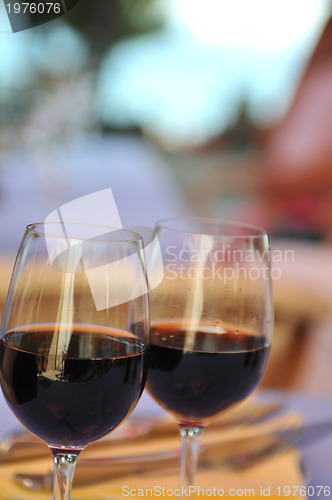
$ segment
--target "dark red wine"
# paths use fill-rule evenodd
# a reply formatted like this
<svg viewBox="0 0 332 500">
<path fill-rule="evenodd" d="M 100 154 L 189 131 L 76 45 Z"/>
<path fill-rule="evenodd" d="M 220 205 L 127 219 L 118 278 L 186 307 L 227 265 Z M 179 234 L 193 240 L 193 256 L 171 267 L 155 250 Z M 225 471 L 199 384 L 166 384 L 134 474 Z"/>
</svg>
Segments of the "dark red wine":
<svg viewBox="0 0 332 500">
<path fill-rule="evenodd" d="M 259 382 L 264 374 L 269 354 L 269 347 L 264 337 L 238 331 L 226 331 L 214 332 L 205 325 L 200 327 L 198 331 L 193 331 L 182 323 L 161 322 L 151 326 L 151 341 L 147 387 L 149 391 L 158 402 L 166 409 L 171 412 L 182 422 L 203 422 L 213 416 L 249 395 Z"/>
<path fill-rule="evenodd" d="M 0 345 L 0 372 L 2 389 L 8 404 L 18 419 L 32 432 L 50 444 L 65 446 L 83 446 L 107 434 L 123 421 L 134 407 L 143 390 L 146 378 L 147 364 L 147 351 L 141 339 L 129 332 L 85 326 L 75 327 L 69 334 L 67 352 L 62 355 L 56 355 L 57 351 L 56 343 L 61 335 L 66 335 L 62 330 L 58 335 L 53 332 L 60 330 L 58 325 L 38 325 L 29 327 L 21 331 L 10 331 L 2 339 Z"/>
</svg>

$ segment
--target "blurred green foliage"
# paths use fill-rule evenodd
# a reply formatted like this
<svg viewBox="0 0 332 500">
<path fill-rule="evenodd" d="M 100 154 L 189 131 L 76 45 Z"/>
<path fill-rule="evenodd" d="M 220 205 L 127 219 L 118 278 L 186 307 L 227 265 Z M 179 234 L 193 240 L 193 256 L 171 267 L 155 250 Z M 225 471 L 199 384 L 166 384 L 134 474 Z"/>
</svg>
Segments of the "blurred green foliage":
<svg viewBox="0 0 332 500">
<path fill-rule="evenodd" d="M 157 30 L 163 28 L 163 20 L 158 9 L 158 4 L 159 0 L 81 0 L 78 5 L 64 16 L 64 21 L 74 28 L 85 37 L 90 46 L 92 54 L 98 61 L 105 51 L 120 40 Z"/>
</svg>

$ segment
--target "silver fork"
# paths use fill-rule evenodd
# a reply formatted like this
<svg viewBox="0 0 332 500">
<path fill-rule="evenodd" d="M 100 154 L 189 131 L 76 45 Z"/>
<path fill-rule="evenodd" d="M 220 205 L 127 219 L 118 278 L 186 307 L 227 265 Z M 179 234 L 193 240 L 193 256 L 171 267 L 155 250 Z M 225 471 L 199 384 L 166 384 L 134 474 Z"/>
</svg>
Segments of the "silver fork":
<svg viewBox="0 0 332 500">
<path fill-rule="evenodd" d="M 130 426 L 131 430 L 128 436 L 122 432 L 123 426 L 107 437 L 89 445 L 90 449 L 108 446 L 112 443 L 117 444 L 139 439 L 144 440 L 160 437 L 167 437 L 172 434 L 178 434 L 178 427 L 174 422 L 170 421 L 164 422 L 160 421 L 133 418 Z M 28 432 L 23 432 L 11 435 L 0 441 L 0 463 L 20 460 L 40 458 L 49 454 L 49 450 L 46 444 L 40 439 Z M 240 425 L 253 425 L 266 420 L 281 411 L 285 407 L 281 404 L 265 404 L 248 408 L 240 414 L 228 419 L 212 422 L 209 427 L 214 430 L 234 427 Z"/>
<path fill-rule="evenodd" d="M 304 445 L 321 438 L 332 431 L 332 421 L 324 422 L 287 429 L 275 430 L 271 433 L 240 439 L 235 439 L 203 447 L 200 453 L 199 467 L 217 467 L 234 470 L 243 470 L 293 447 L 297 445 Z M 178 466 L 179 450 L 149 454 L 136 457 L 131 456 L 114 458 L 83 458 L 79 461 L 75 473 L 74 484 L 82 486 L 95 483 L 104 479 L 118 478 L 124 475 L 145 473 Z M 26 488 L 36 490 L 51 489 L 53 477 L 51 472 L 44 474 L 31 474 L 22 472 L 15 475 L 15 480 Z"/>
</svg>

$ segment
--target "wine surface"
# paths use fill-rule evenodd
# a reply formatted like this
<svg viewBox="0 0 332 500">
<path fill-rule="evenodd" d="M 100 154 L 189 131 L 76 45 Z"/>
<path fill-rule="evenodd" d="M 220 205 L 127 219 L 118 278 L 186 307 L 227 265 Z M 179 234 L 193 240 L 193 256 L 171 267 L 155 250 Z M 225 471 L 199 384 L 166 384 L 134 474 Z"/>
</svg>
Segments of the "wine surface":
<svg viewBox="0 0 332 500">
<path fill-rule="evenodd" d="M 243 400 L 257 386 L 265 371 L 270 349 L 265 338 L 237 330 L 216 332 L 203 326 L 196 331 L 184 327 L 183 323 L 175 323 L 162 322 L 151 325 L 151 342 L 147 388 L 153 396 L 164 408 L 172 413 L 182 422 L 203 422 L 227 408 L 236 402 Z"/>
<path fill-rule="evenodd" d="M 26 428 L 50 444 L 58 446 L 83 446 L 105 435 L 114 429 L 133 409 L 143 390 L 145 384 L 147 367 L 147 351 L 141 339 L 128 332 L 90 326 L 76 326 L 68 334 L 68 348 L 65 354 L 58 354 L 56 344 L 60 336 L 67 334 L 62 331 L 57 336 L 59 325 L 38 325 L 8 332 L 0 342 L 0 373 L 2 390 L 9 406 L 16 416 Z"/>
</svg>

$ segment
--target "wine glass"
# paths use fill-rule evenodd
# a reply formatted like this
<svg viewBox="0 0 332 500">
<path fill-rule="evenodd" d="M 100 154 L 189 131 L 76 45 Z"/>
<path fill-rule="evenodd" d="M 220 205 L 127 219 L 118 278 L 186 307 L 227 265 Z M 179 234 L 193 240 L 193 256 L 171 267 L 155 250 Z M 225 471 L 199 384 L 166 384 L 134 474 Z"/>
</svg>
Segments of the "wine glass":
<svg viewBox="0 0 332 500">
<path fill-rule="evenodd" d="M 270 258 L 268 236 L 263 230 L 247 225 L 208 219 L 168 219 L 158 222 L 156 229 L 164 264 L 164 277 L 159 286 L 150 291 L 151 325 L 151 341 L 147 390 L 162 407 L 173 415 L 180 425 L 181 444 L 180 476 L 181 486 L 185 488 L 192 486 L 197 465 L 200 439 L 204 428 L 212 418 L 248 396 L 261 380 L 268 362 L 272 333 L 273 314 L 270 271 Z"/>
<path fill-rule="evenodd" d="M 78 455 L 87 445 L 111 432 L 131 413 L 142 393 L 146 380 L 149 343 L 149 326 L 146 269 L 143 260 L 143 246 L 141 236 L 132 231 L 85 224 L 40 223 L 27 226 L 16 260 L 9 288 L 1 326 L 0 363 L 1 387 L 9 407 L 24 426 L 47 443 L 53 455 L 54 467 L 54 500 L 69 500 L 72 478 Z"/>
</svg>

